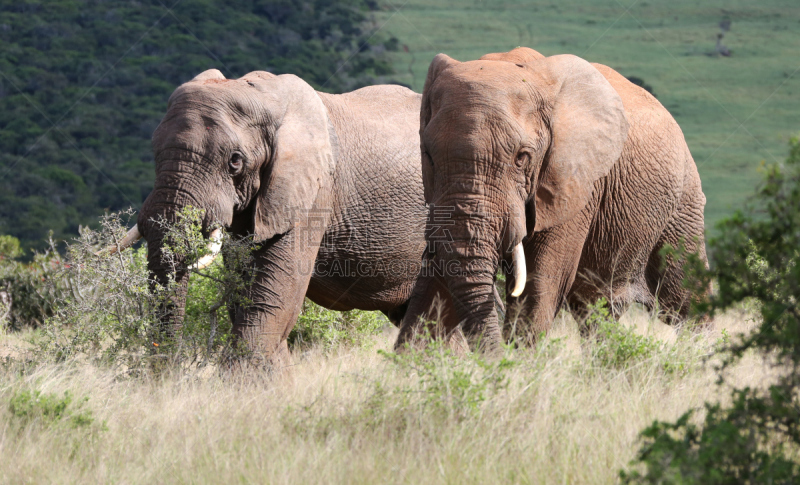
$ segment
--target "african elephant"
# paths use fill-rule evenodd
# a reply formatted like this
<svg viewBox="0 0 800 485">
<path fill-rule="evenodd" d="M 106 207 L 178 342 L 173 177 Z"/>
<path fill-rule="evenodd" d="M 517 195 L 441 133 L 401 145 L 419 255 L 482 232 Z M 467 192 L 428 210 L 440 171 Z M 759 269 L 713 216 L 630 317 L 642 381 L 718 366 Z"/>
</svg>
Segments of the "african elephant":
<svg viewBox="0 0 800 485">
<path fill-rule="evenodd" d="M 469 340 L 479 339 L 485 349 L 496 348 L 502 337 L 493 298 L 493 285 L 500 265 L 507 272 L 507 312 L 530 324 L 529 339 L 547 331 L 560 308 L 567 304 L 577 318 L 585 315 L 586 305 L 605 295 L 617 317 L 632 302 L 665 309 L 673 320 L 686 319 L 692 295 L 681 285 L 684 274 L 680 261 L 659 254 L 664 245 L 683 246 L 706 262 L 704 241 L 704 198 L 698 172 L 678 124 L 654 97 L 610 68 L 570 55 L 545 57 L 530 48 L 518 48 L 506 53 L 489 54 L 476 61 L 459 62 L 441 53 L 431 62 L 423 91 L 420 132 L 425 200 L 435 208 L 430 210 L 426 264 L 435 269 L 418 282 L 398 340 L 399 347 L 411 337 L 420 316 L 430 315 L 432 301 L 437 297 L 445 307 L 444 327 L 461 324 Z"/>
<path fill-rule="evenodd" d="M 212 224 L 221 224 L 235 236 L 252 236 L 261 247 L 254 252 L 255 278 L 245 294 L 252 303 L 233 310 L 233 332 L 269 364 L 281 364 L 288 356 L 287 337 L 295 323 L 306 295 L 317 303 L 335 310 L 361 309 L 382 311 L 399 324 L 410 296 L 424 248 L 425 211 L 421 178 L 418 132 L 419 95 L 401 86 L 372 86 L 342 95 L 320 93 L 296 76 L 254 71 L 238 79 L 227 79 L 213 68 L 182 85 L 170 97 L 167 112 L 152 138 L 156 169 L 155 187 L 141 208 L 133 235 L 147 239 L 150 277 L 162 283 L 172 274 L 178 288 L 164 326 L 175 329 L 184 316 L 190 262 L 183 262 L 174 273 L 161 256 L 164 227 L 155 221 L 174 221 L 179 210 L 187 206 L 205 209 L 203 228 L 207 238 Z"/>
</svg>

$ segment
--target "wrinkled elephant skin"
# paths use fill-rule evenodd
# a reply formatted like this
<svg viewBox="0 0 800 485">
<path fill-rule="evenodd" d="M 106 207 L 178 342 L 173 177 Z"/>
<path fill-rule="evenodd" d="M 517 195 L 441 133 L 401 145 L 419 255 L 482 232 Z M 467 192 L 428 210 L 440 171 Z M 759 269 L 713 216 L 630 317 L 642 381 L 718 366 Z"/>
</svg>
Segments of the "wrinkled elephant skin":
<svg viewBox="0 0 800 485">
<path fill-rule="evenodd" d="M 418 130 L 420 95 L 400 86 L 375 86 L 340 95 L 319 93 L 296 76 L 254 72 L 237 79 L 227 79 L 218 71 L 210 69 L 180 87 L 171 96 L 166 115 L 153 136 L 156 171 L 155 187 L 139 213 L 138 227 L 148 244 L 148 265 L 154 280 L 164 281 L 172 274 L 178 283 L 178 295 L 173 299 L 167 322 L 179 327 L 184 311 L 188 268 L 167 268 L 161 263 L 160 250 L 164 231 L 154 220 L 175 221 L 177 212 L 189 205 L 205 210 L 204 229 L 220 223 L 236 236 L 253 236 L 260 246 L 254 255 L 257 275 L 245 295 L 253 303 L 233 310 L 233 331 L 249 348 L 272 365 L 282 365 L 288 356 L 287 337 L 297 318 L 306 295 L 316 302 L 334 310 L 362 309 L 384 311 L 396 324 L 403 317 L 417 274 L 412 262 L 419 263 L 424 247 L 425 210 L 421 177 Z"/>
<path fill-rule="evenodd" d="M 443 277 L 421 278 L 402 326 L 398 346 L 412 337 L 414 322 L 433 313 L 432 301 L 444 302 L 447 326 L 462 324 L 467 337 L 489 349 L 497 349 L 502 337 L 493 298 L 493 281 L 500 267 L 507 272 L 507 315 L 519 315 L 517 325 L 526 324 L 530 341 L 549 329 L 558 310 L 567 305 L 580 322 L 588 304 L 606 296 L 616 317 L 632 302 L 663 309 L 671 322 L 686 319 L 693 296 L 682 285 L 684 274 L 680 261 L 660 256 L 660 250 L 666 245 L 685 248 L 705 259 L 703 210 L 705 203 L 698 172 L 680 128 L 665 108 L 654 97 L 610 68 L 569 55 L 546 57 L 526 47 L 505 53 L 489 54 L 476 61 L 459 62 L 439 53 L 430 66 L 423 94 L 420 131 L 425 201 L 433 206 L 429 214 L 427 264 L 462 268 Z M 442 238 L 442 228 L 447 227 L 449 238 Z"/>
</svg>

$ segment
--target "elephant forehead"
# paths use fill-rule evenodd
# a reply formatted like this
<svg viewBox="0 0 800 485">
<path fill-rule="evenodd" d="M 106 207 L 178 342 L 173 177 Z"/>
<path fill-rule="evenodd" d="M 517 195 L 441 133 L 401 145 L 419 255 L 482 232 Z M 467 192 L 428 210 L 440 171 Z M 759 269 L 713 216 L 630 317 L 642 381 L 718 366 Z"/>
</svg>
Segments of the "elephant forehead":
<svg viewBox="0 0 800 485">
<path fill-rule="evenodd" d="M 229 121 L 240 122 L 248 120 L 252 115 L 259 113 L 264 110 L 259 110 L 260 103 L 256 91 L 248 87 L 246 82 L 239 80 L 225 80 L 225 82 L 214 80 L 211 84 L 190 82 L 179 87 L 171 96 L 168 105 L 168 114 L 176 111 L 180 112 L 189 110 L 199 112 L 211 119 L 225 118 Z"/>
<path fill-rule="evenodd" d="M 204 98 L 193 99 L 188 97 L 177 100 L 171 104 L 164 118 L 153 135 L 153 146 L 155 150 L 170 147 L 190 149 L 197 149 L 222 144 L 238 143 L 249 127 L 248 123 L 242 123 L 236 113 L 219 101 L 213 102 L 203 102 Z"/>
<path fill-rule="evenodd" d="M 464 164 L 486 164 L 495 157 L 507 155 L 513 151 L 524 132 L 523 128 L 516 119 L 490 109 L 478 109 L 473 112 L 467 112 L 454 106 L 437 113 L 432 117 L 423 134 L 423 141 L 434 162 L 440 163 L 445 160 L 460 166 Z"/>
<path fill-rule="evenodd" d="M 153 148 L 158 158 L 164 157 L 163 152 L 179 150 L 187 150 L 191 152 L 204 153 L 216 146 L 239 145 L 239 136 L 236 129 L 226 123 L 215 122 L 204 116 L 184 116 L 173 118 L 160 124 L 153 136 Z"/>
<path fill-rule="evenodd" d="M 433 92 L 436 97 L 445 99 L 451 97 L 461 102 L 473 100 L 478 103 L 489 104 L 498 107 L 529 99 L 529 90 L 535 85 L 532 73 L 520 65 L 502 61 L 479 61 L 461 63 L 445 70 L 435 84 Z"/>
</svg>

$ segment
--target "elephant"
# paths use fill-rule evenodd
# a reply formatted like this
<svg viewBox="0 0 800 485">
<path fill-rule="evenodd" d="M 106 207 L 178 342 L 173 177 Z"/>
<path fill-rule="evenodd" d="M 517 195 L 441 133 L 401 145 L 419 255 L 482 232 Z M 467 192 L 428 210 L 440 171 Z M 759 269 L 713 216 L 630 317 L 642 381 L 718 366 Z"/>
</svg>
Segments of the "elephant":
<svg viewBox="0 0 800 485">
<path fill-rule="evenodd" d="M 268 366 L 282 366 L 290 359 L 287 338 L 297 319 L 305 297 L 332 310 L 380 310 L 399 325 L 417 277 L 424 246 L 425 210 L 420 166 L 418 119 L 421 95 L 397 85 L 370 86 L 340 95 L 318 92 L 297 76 L 256 71 L 237 79 L 227 79 L 214 68 L 178 87 L 169 99 L 167 111 L 152 137 L 156 174 L 154 188 L 142 205 L 127 243 L 142 236 L 147 242 L 150 279 L 163 283 L 172 277 L 177 286 L 161 325 L 175 334 L 183 319 L 191 261 L 169 266 L 161 255 L 166 229 L 155 221 L 175 222 L 178 213 L 187 206 L 204 209 L 203 233 L 212 243 L 219 236 L 210 229 L 220 224 L 235 237 L 252 237 L 259 247 L 253 253 L 254 278 L 244 292 L 249 303 L 232 309 L 232 330 L 235 337 Z"/>
<path fill-rule="evenodd" d="M 532 344 L 551 327 L 556 314 L 566 306 L 581 323 L 590 304 L 605 296 L 616 319 L 633 302 L 663 309 L 668 323 L 687 320 L 692 299 L 700 296 L 684 287 L 683 258 L 661 252 L 668 245 L 696 255 L 707 266 L 704 238 L 704 197 L 698 172 L 678 124 L 656 98 L 609 67 L 568 55 L 546 56 L 522 46 L 505 53 L 488 54 L 475 61 L 460 62 L 440 53 L 431 62 L 424 86 L 420 122 L 424 199 L 430 206 L 425 265 L 435 269 L 422 276 L 416 286 L 396 344 L 398 348 L 411 339 L 421 319 L 431 318 L 435 301 L 445 329 L 461 325 L 471 345 L 492 353 L 498 349 L 503 337 L 493 298 L 498 270 L 506 272 L 507 315 L 528 327 L 523 341 Z"/>
</svg>

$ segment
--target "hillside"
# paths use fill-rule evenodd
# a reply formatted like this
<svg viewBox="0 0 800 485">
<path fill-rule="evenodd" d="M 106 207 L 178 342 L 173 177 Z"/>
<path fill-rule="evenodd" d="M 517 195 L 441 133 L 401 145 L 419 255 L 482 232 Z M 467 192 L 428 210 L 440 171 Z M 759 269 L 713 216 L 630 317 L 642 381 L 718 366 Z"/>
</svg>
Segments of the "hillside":
<svg viewBox="0 0 800 485">
<path fill-rule="evenodd" d="M 664 1 L 568 0 L 564 2 L 449 0 L 378 2 L 371 0 L 313 0 L 300 3 L 287 0 L 180 0 L 166 5 L 158 1 L 49 1 L 3 2 L 0 6 L 0 233 L 20 237 L 26 247 L 42 247 L 50 229 L 58 240 L 75 235 L 79 225 L 94 224 L 101 212 L 139 205 L 152 187 L 153 167 L 149 139 L 164 110 L 166 100 L 176 85 L 213 66 L 232 78 L 256 69 L 295 73 L 322 90 L 339 92 L 378 82 L 399 81 L 421 91 L 429 60 L 440 51 L 464 61 L 522 44 L 548 54 L 571 53 L 612 66 L 626 76 L 641 78 L 679 121 L 701 173 L 707 198 L 706 218 L 709 228 L 752 192 L 760 161 L 781 161 L 788 137 L 799 130 L 797 114 L 800 109 L 800 5 L 792 0 L 734 1 L 725 4 L 684 0 Z M 725 21 L 730 21 L 722 42 L 731 52 L 730 58 L 716 55 L 715 40 Z"/>
<path fill-rule="evenodd" d="M 219 68 L 227 77 L 238 77 L 254 70 L 297 74 L 321 90 L 338 92 L 386 80 L 392 69 L 385 56 L 386 50 L 396 48 L 398 42 L 374 31 L 370 10 L 378 7 L 372 0 L 312 0 L 301 2 L 285 0 L 193 0 L 95 1 L 52 0 L 48 1 L 0 2 L 0 233 L 19 237 L 25 246 L 42 247 L 50 229 L 58 240 L 76 235 L 79 225 L 95 224 L 102 211 L 138 207 L 152 188 L 154 170 L 149 139 L 164 113 L 168 96 L 181 83 L 210 68 Z"/>
<path fill-rule="evenodd" d="M 761 159 L 769 163 L 783 161 L 787 139 L 800 130 L 800 3 L 793 0 L 732 1 L 718 2 L 687 0 L 573 0 L 557 1 L 410 0 L 389 2 L 378 18 L 383 30 L 408 47 L 392 54 L 399 80 L 421 92 L 429 61 L 440 51 L 462 61 L 475 59 L 486 53 L 507 51 L 519 45 L 529 46 L 547 55 L 569 53 L 611 66 L 627 77 L 637 77 L 645 81 L 680 124 L 700 172 L 707 198 L 706 223 L 708 228 L 741 204 L 759 178 L 757 170 Z M 731 51 L 731 57 L 716 56 L 715 44 L 721 21 L 731 21 L 721 43 Z"/>
</svg>

